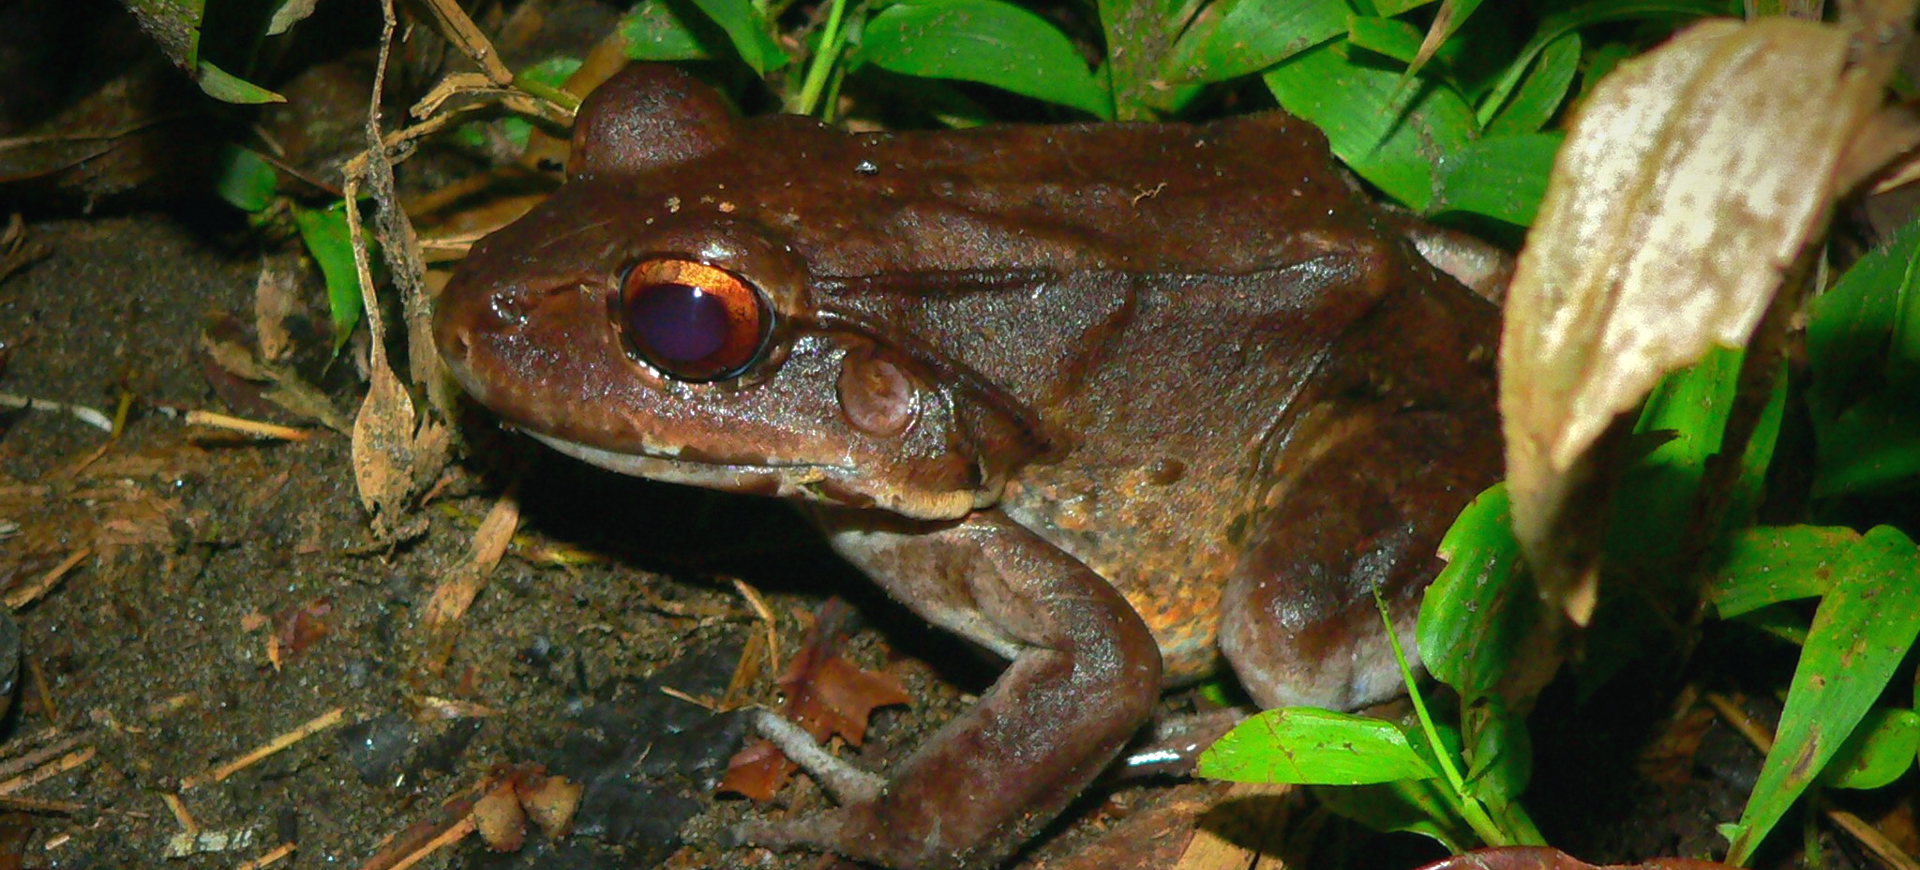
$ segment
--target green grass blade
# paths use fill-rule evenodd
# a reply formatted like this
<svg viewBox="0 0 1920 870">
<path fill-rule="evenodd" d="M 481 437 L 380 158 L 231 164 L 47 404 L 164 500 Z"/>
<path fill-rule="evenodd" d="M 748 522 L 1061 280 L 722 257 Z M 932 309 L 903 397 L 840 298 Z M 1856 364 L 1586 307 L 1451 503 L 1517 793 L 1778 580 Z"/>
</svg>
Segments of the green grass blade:
<svg viewBox="0 0 1920 870">
<path fill-rule="evenodd" d="M 1747 529 L 1731 536 L 1714 558 L 1707 571 L 1708 596 L 1722 619 L 1743 615 L 1774 604 L 1823 595 L 1833 588 L 1836 570 L 1843 566 L 1861 537 L 1853 530 L 1841 527 L 1791 526 Z"/>
<path fill-rule="evenodd" d="M 1884 689 L 1920 631 L 1920 556 L 1912 541 L 1898 531 L 1884 526 L 1870 530 L 1837 570 L 1835 587 L 1821 602 L 1796 669 L 1777 734 L 1740 821 L 1730 827 L 1729 863 L 1745 866 L 1767 834 L 1830 761 Z"/>
</svg>

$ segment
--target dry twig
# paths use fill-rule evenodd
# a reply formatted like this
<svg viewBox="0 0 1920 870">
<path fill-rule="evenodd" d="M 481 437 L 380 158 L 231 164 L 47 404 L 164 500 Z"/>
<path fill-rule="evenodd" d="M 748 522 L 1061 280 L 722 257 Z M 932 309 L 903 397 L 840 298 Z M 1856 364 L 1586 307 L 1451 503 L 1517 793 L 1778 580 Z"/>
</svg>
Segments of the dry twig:
<svg viewBox="0 0 1920 870">
<path fill-rule="evenodd" d="M 289 731 L 275 737 L 264 744 L 233 760 L 217 766 L 198 776 L 181 781 L 180 790 L 184 791 L 209 782 L 220 782 L 237 772 L 294 745 L 310 736 L 342 723 L 345 718 L 344 707 L 337 707 Z"/>
<path fill-rule="evenodd" d="M 82 547 L 70 554 L 67 558 L 32 582 L 9 591 L 2 600 L 10 610 L 18 610 L 38 599 L 47 593 L 69 572 L 92 554 L 92 547 Z"/>
</svg>

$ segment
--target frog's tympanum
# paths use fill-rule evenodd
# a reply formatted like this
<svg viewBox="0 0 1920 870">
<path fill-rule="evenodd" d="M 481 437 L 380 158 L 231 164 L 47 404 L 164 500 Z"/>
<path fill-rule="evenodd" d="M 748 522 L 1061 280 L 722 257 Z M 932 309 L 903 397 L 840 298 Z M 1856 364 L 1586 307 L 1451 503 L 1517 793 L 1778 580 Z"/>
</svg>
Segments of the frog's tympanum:
<svg viewBox="0 0 1920 870">
<path fill-rule="evenodd" d="M 1463 504 L 1499 474 L 1492 376 L 1497 310 L 1424 262 L 1407 239 L 1410 221 L 1369 204 L 1333 166 L 1320 133 L 1279 111 L 1205 124 L 1095 124 L 851 135 L 793 115 L 737 119 L 718 95 L 669 67 L 632 67 L 591 95 L 577 118 L 568 184 L 525 217 L 479 243 L 437 303 L 436 342 L 455 378 L 484 406 L 562 452 L 628 475 L 798 500 L 843 555 L 926 621 L 977 643 L 1009 662 L 992 689 L 881 778 L 855 770 L 818 751 L 797 753 L 842 803 L 823 815 L 748 825 L 744 837 L 771 846 L 813 845 L 891 868 L 980 867 L 1001 861 L 1088 785 L 1142 728 L 1163 689 L 1228 663 L 1259 704 L 1352 708 L 1399 694 L 1401 683 L 1371 592 L 1382 590 L 1404 638 L 1436 561 L 1436 542 Z"/>
</svg>

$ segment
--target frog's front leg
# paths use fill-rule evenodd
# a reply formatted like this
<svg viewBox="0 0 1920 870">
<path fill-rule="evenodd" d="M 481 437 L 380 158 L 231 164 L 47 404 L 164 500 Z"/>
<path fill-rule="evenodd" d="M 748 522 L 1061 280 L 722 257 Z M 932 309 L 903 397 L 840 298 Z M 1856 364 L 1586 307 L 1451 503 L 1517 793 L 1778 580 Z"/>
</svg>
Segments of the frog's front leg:
<svg viewBox="0 0 1920 870">
<path fill-rule="evenodd" d="M 971 709 L 947 724 L 889 773 L 879 790 L 853 788 L 854 802 L 801 820 L 751 823 L 738 831 L 743 839 L 769 846 L 810 845 L 900 870 L 993 866 L 1052 818 L 1110 763 L 1149 716 L 1161 688 L 1161 657 L 1145 625 L 1118 592 L 1087 567 L 996 512 L 978 512 L 954 523 L 926 524 L 858 511 L 833 509 L 818 515 L 838 550 L 929 621 L 979 643 L 1009 660 L 1009 667 Z"/>
</svg>

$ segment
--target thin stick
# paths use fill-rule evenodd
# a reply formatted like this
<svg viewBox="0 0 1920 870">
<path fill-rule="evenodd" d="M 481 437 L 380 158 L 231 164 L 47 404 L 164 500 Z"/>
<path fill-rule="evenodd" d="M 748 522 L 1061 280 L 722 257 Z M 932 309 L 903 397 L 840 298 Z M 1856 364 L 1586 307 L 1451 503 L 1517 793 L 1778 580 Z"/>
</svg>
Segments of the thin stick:
<svg viewBox="0 0 1920 870">
<path fill-rule="evenodd" d="M 166 806 L 173 815 L 184 833 L 191 835 L 195 834 L 200 830 L 197 822 L 177 794 L 169 793 L 163 793 L 161 797 Z"/>
<path fill-rule="evenodd" d="M 3 600 L 6 606 L 11 610 L 18 610 L 43 596 L 69 572 L 92 554 L 92 547 L 81 547 L 56 566 L 40 576 L 36 581 L 7 592 Z"/>
<path fill-rule="evenodd" d="M 41 799 L 17 796 L 0 796 L 0 809 L 31 813 L 62 814 L 72 814 L 82 809 L 82 805 L 78 802 Z"/>
<path fill-rule="evenodd" d="M 382 865 L 379 870 L 405 870 L 434 852 L 461 839 L 476 830 L 477 824 L 472 815 L 468 814 L 462 817 L 447 830 L 423 843 L 418 848 L 404 856 L 391 865 Z M 375 866 L 371 861 L 361 870 L 374 870 Z"/>
<path fill-rule="evenodd" d="M 25 775 L 0 783 L 0 796 L 7 795 L 23 790 L 52 777 L 72 770 L 84 764 L 93 758 L 97 751 L 95 747 L 87 746 Z"/>
<path fill-rule="evenodd" d="M 313 435 L 310 430 L 251 420 L 198 409 L 188 411 L 185 416 L 185 422 L 190 425 L 200 425 L 226 429 L 259 438 L 289 441 L 306 441 Z"/>
<path fill-rule="evenodd" d="M 259 870 L 278 862 L 292 854 L 296 848 L 296 844 L 287 842 L 258 857 L 238 865 L 234 870 Z"/>
<path fill-rule="evenodd" d="M 86 739 L 84 735 L 71 735 L 66 738 L 0 764 L 0 777 L 13 777 L 25 771 L 41 766 L 49 760 L 72 750 Z"/>
<path fill-rule="evenodd" d="M 340 724 L 344 719 L 344 707 L 338 707 L 272 739 L 253 750 L 233 760 L 218 766 L 199 776 L 190 778 L 181 783 L 180 790 L 184 791 L 209 782 L 220 782 L 237 772 L 279 752 L 319 732 Z"/>
</svg>

